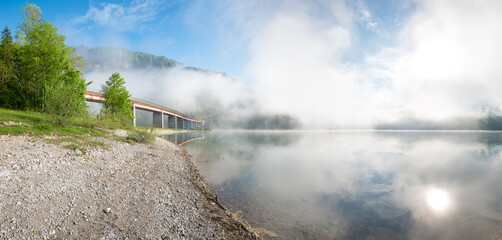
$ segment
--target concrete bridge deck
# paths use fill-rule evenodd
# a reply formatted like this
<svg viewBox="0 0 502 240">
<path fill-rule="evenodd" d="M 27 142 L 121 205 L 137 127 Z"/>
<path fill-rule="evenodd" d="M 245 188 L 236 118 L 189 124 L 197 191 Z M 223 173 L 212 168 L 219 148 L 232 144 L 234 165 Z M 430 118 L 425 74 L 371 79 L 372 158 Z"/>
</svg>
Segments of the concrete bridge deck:
<svg viewBox="0 0 502 240">
<path fill-rule="evenodd" d="M 132 98 L 130 98 L 133 105 L 132 109 L 134 118 L 133 121 L 135 127 L 136 125 L 136 115 L 137 117 L 136 109 L 139 109 L 151 112 L 153 113 L 153 118 L 152 126 L 162 128 L 192 129 L 203 129 L 204 124 L 204 120 L 198 120 L 192 119 L 183 114 L 182 113 L 170 108 L 143 100 Z M 105 99 L 103 93 L 95 91 L 87 90 L 85 97 L 86 101 L 93 102 L 102 103 Z"/>
</svg>

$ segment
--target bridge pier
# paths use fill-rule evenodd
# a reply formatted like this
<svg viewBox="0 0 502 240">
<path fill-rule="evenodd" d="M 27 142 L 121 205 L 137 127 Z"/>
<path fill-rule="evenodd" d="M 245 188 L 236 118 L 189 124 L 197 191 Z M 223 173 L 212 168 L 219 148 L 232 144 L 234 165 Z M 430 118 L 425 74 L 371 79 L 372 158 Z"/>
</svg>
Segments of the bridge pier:
<svg viewBox="0 0 502 240">
<path fill-rule="evenodd" d="M 156 127 L 161 128 L 162 126 L 163 119 L 162 116 L 162 112 L 153 112 L 153 127 Z"/>
<path fill-rule="evenodd" d="M 176 128 L 176 116 L 167 114 L 168 115 L 167 128 Z"/>
<path fill-rule="evenodd" d="M 133 121 L 133 126 L 136 127 L 136 109 L 134 104 L 132 107 Z"/>
<path fill-rule="evenodd" d="M 176 128 L 183 129 L 184 129 L 183 127 L 184 123 L 184 119 L 177 117 L 177 124 Z"/>
<path fill-rule="evenodd" d="M 168 128 L 169 119 L 169 115 L 165 113 L 163 113 L 162 118 L 163 118 L 162 127 L 163 128 Z"/>
</svg>

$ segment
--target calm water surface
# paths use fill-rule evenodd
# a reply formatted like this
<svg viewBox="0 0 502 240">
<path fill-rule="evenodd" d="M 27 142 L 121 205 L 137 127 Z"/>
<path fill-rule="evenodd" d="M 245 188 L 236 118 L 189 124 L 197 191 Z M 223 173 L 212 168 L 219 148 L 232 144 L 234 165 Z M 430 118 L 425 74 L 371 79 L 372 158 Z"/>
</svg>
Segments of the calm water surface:
<svg viewBox="0 0 502 240">
<path fill-rule="evenodd" d="M 189 142 L 183 145 L 193 156 L 207 183 L 217 191 L 222 201 L 234 211 L 242 211 L 243 217 L 254 226 L 268 229 L 278 234 L 280 239 L 496 239 L 502 237 L 502 133 L 496 132 L 295 132 L 237 131 L 214 131 L 194 136 L 204 138 Z"/>
</svg>

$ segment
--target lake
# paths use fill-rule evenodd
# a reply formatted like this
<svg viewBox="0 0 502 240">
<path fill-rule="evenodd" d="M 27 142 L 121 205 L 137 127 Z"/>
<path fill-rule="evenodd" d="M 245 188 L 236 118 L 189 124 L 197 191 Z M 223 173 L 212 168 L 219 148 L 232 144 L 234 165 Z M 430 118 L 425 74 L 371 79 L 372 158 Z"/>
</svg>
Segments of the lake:
<svg viewBox="0 0 502 240">
<path fill-rule="evenodd" d="M 206 181 L 232 211 L 238 211 L 251 225 L 273 231 L 282 239 L 502 239 L 502 132 L 450 132 L 338 131 L 214 131 L 195 134 L 182 142 L 194 159 Z"/>
</svg>

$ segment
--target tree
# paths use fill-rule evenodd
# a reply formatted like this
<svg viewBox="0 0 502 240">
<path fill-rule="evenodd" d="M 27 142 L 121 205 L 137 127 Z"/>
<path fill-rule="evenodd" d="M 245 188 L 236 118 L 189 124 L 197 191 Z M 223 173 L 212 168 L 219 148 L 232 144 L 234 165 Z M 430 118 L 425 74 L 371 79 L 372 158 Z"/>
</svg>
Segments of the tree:
<svg viewBox="0 0 502 240">
<path fill-rule="evenodd" d="M 67 125 L 72 118 L 76 116 L 82 116 L 87 110 L 87 106 L 84 101 L 85 90 L 88 84 L 83 81 L 79 81 L 80 84 L 67 84 L 72 79 L 77 79 L 81 78 L 81 74 L 79 71 L 69 67 L 65 73 L 57 78 L 52 80 L 50 83 L 46 83 L 44 87 L 43 112 L 48 113 L 48 120 L 56 125 L 63 126 Z"/>
<path fill-rule="evenodd" d="M 130 121 L 133 117 L 131 107 L 132 109 L 132 104 L 129 99 L 131 96 L 127 90 L 125 86 L 125 80 L 116 72 L 109 78 L 105 85 L 102 86 L 102 91 L 104 94 L 105 101 L 103 102 L 104 106 L 101 113 L 102 117 L 111 118 L 117 118 L 121 121 L 123 125 L 130 125 Z"/>
<path fill-rule="evenodd" d="M 75 97 L 74 102 L 80 101 L 82 104 L 72 105 L 76 108 L 66 110 L 62 113 L 55 113 L 66 117 L 68 110 L 78 112 L 85 108 L 84 97 L 87 85 L 79 70 L 83 65 L 83 59 L 76 55 L 74 49 L 65 45 L 65 36 L 58 34 L 56 27 L 42 18 L 42 11 L 34 4 L 27 4 L 22 10 L 24 17 L 23 21 L 18 25 L 18 30 L 16 34 L 17 41 L 21 45 L 17 60 L 17 79 L 15 86 L 17 96 L 19 97 L 18 108 L 26 109 L 41 110 L 54 109 L 43 102 L 48 99 L 46 94 L 62 94 L 47 88 L 58 88 L 62 83 L 67 88 L 77 91 L 77 93 L 70 95 Z"/>
<path fill-rule="evenodd" d="M 11 34 L 10 29 L 6 26 L 2 32 L 1 42 L 0 47 L 0 106 L 4 107 L 9 105 L 10 87 L 12 81 L 15 76 L 14 70 L 15 48 Z"/>
</svg>

